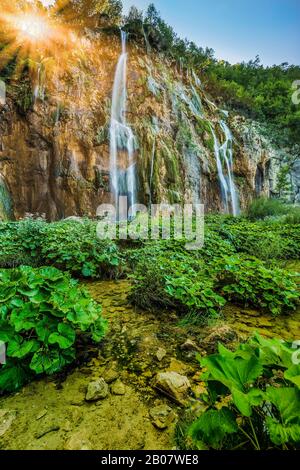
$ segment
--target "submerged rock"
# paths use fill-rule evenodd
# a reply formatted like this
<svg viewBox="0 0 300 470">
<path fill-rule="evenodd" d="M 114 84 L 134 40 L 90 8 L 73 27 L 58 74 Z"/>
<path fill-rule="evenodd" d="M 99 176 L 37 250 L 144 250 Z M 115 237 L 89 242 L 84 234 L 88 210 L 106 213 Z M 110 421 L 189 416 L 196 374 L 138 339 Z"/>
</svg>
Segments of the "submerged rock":
<svg viewBox="0 0 300 470">
<path fill-rule="evenodd" d="M 167 405 L 160 405 L 151 409 L 149 412 L 151 419 L 152 424 L 159 429 L 165 429 L 171 425 L 176 419 L 177 417 L 176 413 L 172 410 L 172 408 Z"/>
<path fill-rule="evenodd" d="M 0 437 L 2 437 L 10 428 L 12 424 L 16 417 L 16 412 L 14 411 L 2 409 L 1 411 L 0 409 Z"/>
<path fill-rule="evenodd" d="M 103 378 L 101 378 L 97 380 L 89 383 L 87 389 L 86 397 L 86 401 L 95 401 L 106 398 L 109 392 L 108 384 L 107 384 Z"/>
<path fill-rule="evenodd" d="M 126 391 L 125 385 L 118 379 L 112 384 L 111 389 L 111 393 L 115 395 L 125 395 Z"/>
<path fill-rule="evenodd" d="M 117 363 L 114 362 L 114 363 L 108 365 L 104 371 L 103 373 L 103 377 L 105 381 L 109 384 L 110 384 L 116 380 L 117 380 L 119 376 L 119 372 L 117 370 Z"/>
<path fill-rule="evenodd" d="M 155 378 L 153 384 L 154 387 L 166 395 L 170 398 L 181 404 L 184 404 L 186 397 L 187 399 L 188 392 L 191 386 L 189 381 L 187 377 L 171 371 L 171 372 L 158 373 Z"/>
<path fill-rule="evenodd" d="M 158 361 L 161 362 L 166 355 L 167 355 L 167 351 L 163 348 L 159 348 L 156 353 L 155 355 Z"/>
</svg>

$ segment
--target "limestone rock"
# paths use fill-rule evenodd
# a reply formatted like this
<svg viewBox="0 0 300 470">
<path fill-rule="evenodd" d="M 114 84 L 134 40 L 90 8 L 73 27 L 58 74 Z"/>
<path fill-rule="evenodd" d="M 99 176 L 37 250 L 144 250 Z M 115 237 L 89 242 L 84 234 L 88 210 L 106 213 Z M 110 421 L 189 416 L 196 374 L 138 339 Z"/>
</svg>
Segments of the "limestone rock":
<svg viewBox="0 0 300 470">
<path fill-rule="evenodd" d="M 100 379 L 93 381 L 88 384 L 86 396 L 86 401 L 95 401 L 106 398 L 109 392 L 108 386 L 104 379 L 100 377 Z"/>
<path fill-rule="evenodd" d="M 225 325 L 224 326 L 218 327 L 212 330 L 211 334 L 205 338 L 203 342 L 203 346 L 207 351 L 211 353 L 216 351 L 218 347 L 218 343 L 227 344 L 231 343 L 236 340 L 238 339 L 237 333 L 231 328 L 229 326 Z"/>
<path fill-rule="evenodd" d="M 77 432 L 70 437 L 65 444 L 64 447 L 65 450 L 92 450 L 92 445 L 88 438 L 84 436 L 82 432 L 80 431 L 81 432 Z"/>
<path fill-rule="evenodd" d="M 125 386 L 122 381 L 118 379 L 112 384 L 111 389 L 111 393 L 115 395 L 125 395 L 126 391 Z"/>
<path fill-rule="evenodd" d="M 167 355 L 167 351 L 163 348 L 159 348 L 156 353 L 155 355 L 159 362 L 161 362 L 166 355 Z"/>
<path fill-rule="evenodd" d="M 159 390 L 170 398 L 183 405 L 186 398 L 187 398 L 188 392 L 191 386 L 189 381 L 187 377 L 179 374 L 175 372 L 169 371 L 171 372 L 163 372 L 157 374 L 154 380 L 153 386 Z"/>
<path fill-rule="evenodd" d="M 190 339 L 187 339 L 180 347 L 181 350 L 186 351 L 195 351 L 200 352 L 201 350 L 195 342 Z"/>
<path fill-rule="evenodd" d="M 177 417 L 176 413 L 172 410 L 172 408 L 167 405 L 162 404 L 151 409 L 149 412 L 153 425 L 159 429 L 165 429 L 171 425 L 175 420 Z"/>
<path fill-rule="evenodd" d="M 103 373 L 103 377 L 105 381 L 109 384 L 116 380 L 119 376 L 119 371 L 118 373 L 116 363 L 110 363 L 105 369 Z"/>
</svg>

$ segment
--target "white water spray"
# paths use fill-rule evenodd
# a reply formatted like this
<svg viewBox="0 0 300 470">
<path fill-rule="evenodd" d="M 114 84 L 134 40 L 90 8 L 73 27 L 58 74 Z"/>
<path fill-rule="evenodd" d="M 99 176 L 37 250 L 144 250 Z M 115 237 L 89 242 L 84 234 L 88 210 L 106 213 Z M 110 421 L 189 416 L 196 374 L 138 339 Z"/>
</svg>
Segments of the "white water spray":
<svg viewBox="0 0 300 470">
<path fill-rule="evenodd" d="M 136 163 L 134 158 L 135 146 L 135 138 L 131 128 L 126 121 L 127 89 L 127 53 L 126 48 L 127 34 L 121 30 L 122 50 L 116 69 L 113 88 L 111 113 L 110 134 L 110 181 L 114 202 L 119 211 L 118 203 L 120 196 L 127 196 L 129 207 L 136 204 Z"/>
<path fill-rule="evenodd" d="M 227 125 L 223 120 L 220 123 L 221 128 L 225 135 L 225 141 L 221 146 L 212 125 L 211 130 L 214 141 L 214 152 L 215 154 L 219 180 L 221 189 L 221 195 L 225 210 L 228 214 L 231 210 L 232 215 L 237 216 L 239 213 L 239 200 L 238 193 L 235 186 L 233 172 L 233 160 L 232 139 L 232 135 Z M 225 170 L 223 167 L 223 160 L 225 163 Z"/>
</svg>

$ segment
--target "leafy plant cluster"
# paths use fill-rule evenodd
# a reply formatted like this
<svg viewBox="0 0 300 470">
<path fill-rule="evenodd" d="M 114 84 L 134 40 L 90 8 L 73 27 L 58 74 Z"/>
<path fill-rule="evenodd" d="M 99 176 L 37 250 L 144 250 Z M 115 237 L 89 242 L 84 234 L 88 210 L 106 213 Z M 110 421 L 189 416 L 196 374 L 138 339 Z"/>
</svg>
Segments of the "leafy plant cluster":
<svg viewBox="0 0 300 470">
<path fill-rule="evenodd" d="M 88 220 L 80 222 L 74 221 L 65 221 L 48 224 L 40 221 L 29 220 L 0 224 L 0 266 L 5 267 L 12 267 L 23 264 L 38 266 L 50 264 L 62 269 L 67 270 L 77 277 L 92 277 L 96 278 L 113 276 L 117 275 L 120 263 L 120 258 L 118 250 L 115 244 L 108 240 L 101 240 L 97 238 L 96 223 Z"/>
<path fill-rule="evenodd" d="M 197 314 L 205 316 L 216 315 L 225 304 L 227 300 L 245 305 L 251 305 L 276 315 L 280 314 L 284 310 L 290 310 L 295 308 L 299 300 L 299 295 L 296 282 L 293 275 L 279 268 L 270 269 L 261 261 L 253 257 L 246 257 L 236 254 L 219 254 L 216 247 L 214 256 L 208 246 L 208 251 L 196 254 L 172 248 L 170 241 L 165 246 L 162 241 L 159 246 L 149 247 L 135 254 L 135 268 L 132 276 L 133 284 L 130 298 L 132 302 L 143 308 L 154 309 L 158 307 L 169 308 L 174 308 L 185 314 Z"/>
<path fill-rule="evenodd" d="M 233 353 L 220 344 L 218 353 L 201 359 L 202 377 L 206 384 L 206 392 L 201 397 L 207 409 L 190 426 L 188 433 L 193 441 L 193 445 L 201 449 L 205 448 L 222 449 L 236 449 L 240 448 L 260 450 L 275 449 L 300 449 L 300 365 L 294 361 L 295 351 L 290 344 L 276 339 L 265 339 L 256 335 L 245 344 L 241 344 Z"/>
<path fill-rule="evenodd" d="M 284 259 L 294 259 L 299 258 L 300 252 L 300 225 L 296 223 L 292 224 L 286 223 L 285 219 L 267 218 L 263 220 L 254 221 L 250 221 L 246 218 L 231 218 L 220 216 L 209 216 L 207 220 L 206 226 L 232 245 L 235 252 L 242 253 L 253 256 L 264 261 L 268 261 Z"/>
<path fill-rule="evenodd" d="M 0 368 L 0 391 L 14 391 L 36 375 L 45 374 L 53 374 L 74 361 L 76 350 L 76 340 L 82 331 L 94 341 L 99 342 L 105 333 L 106 323 L 101 314 L 101 307 L 93 301 L 87 292 L 77 286 L 77 282 L 68 275 L 53 267 L 35 268 L 24 266 L 14 269 L 0 270 L 0 340 L 7 344 L 7 363 Z"/>
<path fill-rule="evenodd" d="M 295 280 L 295 276 L 279 268 L 268 269 L 262 262 L 254 258 L 250 259 L 244 258 L 240 256 L 234 256 L 230 257 L 224 257 L 217 260 L 211 265 L 211 272 L 215 271 L 216 288 L 226 299 L 239 304 L 251 305 L 260 309 L 270 312 L 274 315 L 279 315 L 283 311 L 287 311 L 295 309 L 299 301 L 299 294 Z"/>
</svg>

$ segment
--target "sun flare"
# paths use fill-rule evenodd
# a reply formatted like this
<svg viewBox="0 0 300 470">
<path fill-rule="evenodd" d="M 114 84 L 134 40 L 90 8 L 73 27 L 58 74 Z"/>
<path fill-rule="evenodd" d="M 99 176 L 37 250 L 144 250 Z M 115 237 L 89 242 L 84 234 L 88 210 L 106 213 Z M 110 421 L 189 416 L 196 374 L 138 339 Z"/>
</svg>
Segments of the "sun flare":
<svg viewBox="0 0 300 470">
<path fill-rule="evenodd" d="M 15 23 L 16 31 L 21 40 L 26 41 L 31 41 L 35 42 L 49 39 L 51 31 L 50 25 L 46 18 L 40 15 L 36 14 L 26 14 L 15 17 L 12 23 Z"/>
</svg>

